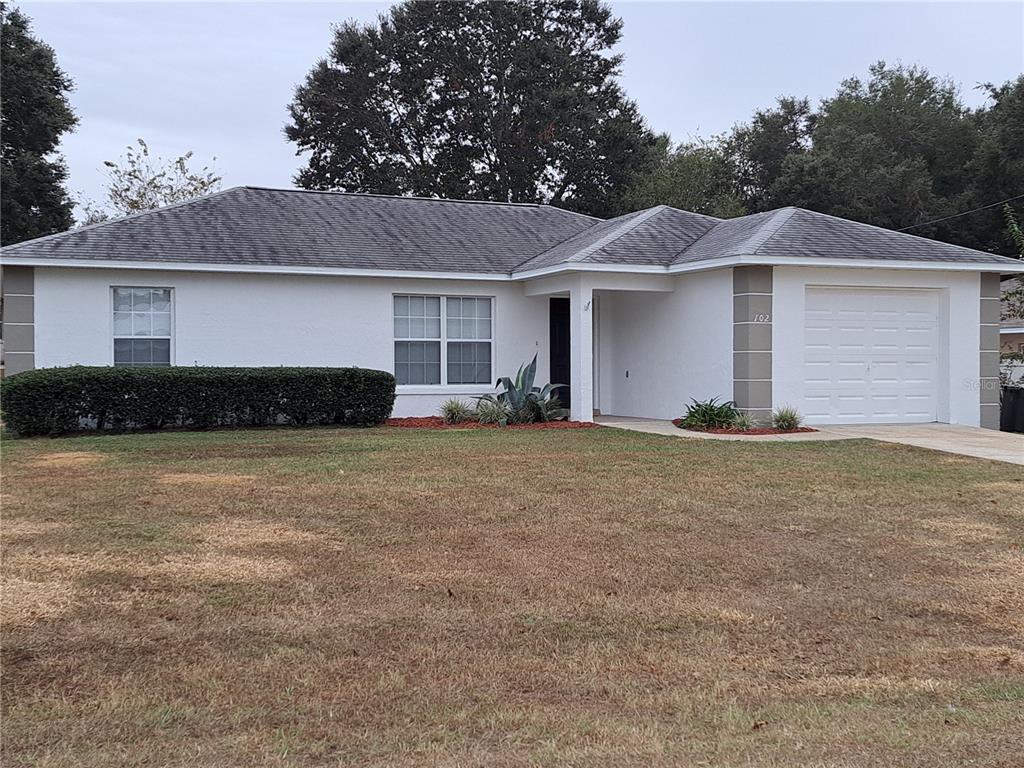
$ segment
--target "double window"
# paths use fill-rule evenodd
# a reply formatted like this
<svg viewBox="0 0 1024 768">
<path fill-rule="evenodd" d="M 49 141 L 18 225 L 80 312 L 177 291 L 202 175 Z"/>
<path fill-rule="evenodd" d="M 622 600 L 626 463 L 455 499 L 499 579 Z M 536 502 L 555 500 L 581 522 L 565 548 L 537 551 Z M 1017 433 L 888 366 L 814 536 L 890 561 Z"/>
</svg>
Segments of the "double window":
<svg viewBox="0 0 1024 768">
<path fill-rule="evenodd" d="M 492 380 L 493 336 L 492 299 L 484 297 L 455 297 L 396 295 L 394 302 L 395 373 L 398 384 L 490 384 Z"/>
<path fill-rule="evenodd" d="M 113 338 L 115 366 L 169 366 L 171 362 L 171 288 L 159 288 L 115 287 L 113 291 Z"/>
</svg>

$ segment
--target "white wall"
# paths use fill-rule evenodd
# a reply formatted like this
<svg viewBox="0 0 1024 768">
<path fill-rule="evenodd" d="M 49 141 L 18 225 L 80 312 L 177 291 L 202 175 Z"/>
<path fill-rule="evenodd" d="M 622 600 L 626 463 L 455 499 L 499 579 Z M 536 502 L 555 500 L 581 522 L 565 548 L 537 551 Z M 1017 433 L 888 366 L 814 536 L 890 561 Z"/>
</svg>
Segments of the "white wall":
<svg viewBox="0 0 1024 768">
<path fill-rule="evenodd" d="M 941 289 L 946 310 L 944 329 L 948 351 L 940 361 L 943 390 L 939 393 L 938 416 L 940 421 L 978 426 L 980 416 L 980 275 L 976 272 L 939 272 L 914 270 L 775 267 L 774 273 L 773 324 L 773 406 L 798 405 L 802 400 L 805 289 L 809 285 L 832 286 Z"/>
<path fill-rule="evenodd" d="M 393 371 L 392 293 L 414 293 L 494 297 L 494 376 L 514 374 L 519 365 L 538 354 L 538 380 L 548 381 L 548 298 L 525 296 L 522 284 L 505 282 L 207 273 L 173 271 L 40 268 L 36 270 L 36 367 L 113 364 L 111 286 L 168 287 L 174 288 L 172 360 L 177 365 L 274 366 L 356 366 Z M 482 386 L 400 387 L 394 415 L 434 415 L 444 398 L 492 392 L 492 387 Z"/>
<path fill-rule="evenodd" d="M 601 413 L 614 415 L 669 419 L 681 416 L 690 398 L 704 399 L 714 397 L 732 400 L 732 329 L 733 289 L 731 268 L 676 276 L 672 292 L 626 292 L 602 290 L 598 292 L 598 397 Z"/>
<path fill-rule="evenodd" d="M 113 356 L 111 285 L 174 288 L 174 324 L 173 359 L 176 365 L 354 365 L 393 371 L 392 296 L 393 292 L 494 296 L 495 340 L 494 375 L 513 375 L 519 365 L 538 353 L 538 381 L 548 381 L 548 295 L 526 295 L 541 288 L 512 282 L 328 277 L 133 270 L 37 268 L 35 272 L 36 367 L 110 364 Z M 600 410 L 606 414 L 670 419 L 679 416 L 690 398 L 732 397 L 732 269 L 717 269 L 632 286 L 628 276 L 606 276 L 593 283 L 598 309 L 596 380 Z M 773 335 L 774 405 L 800 402 L 803 343 L 804 290 L 807 285 L 831 285 L 941 288 L 948 299 L 948 348 L 944 420 L 977 426 L 979 418 L 979 273 L 778 267 L 774 270 Z M 401 387 L 395 415 L 433 415 L 444 398 L 490 392 L 487 386 Z"/>
</svg>

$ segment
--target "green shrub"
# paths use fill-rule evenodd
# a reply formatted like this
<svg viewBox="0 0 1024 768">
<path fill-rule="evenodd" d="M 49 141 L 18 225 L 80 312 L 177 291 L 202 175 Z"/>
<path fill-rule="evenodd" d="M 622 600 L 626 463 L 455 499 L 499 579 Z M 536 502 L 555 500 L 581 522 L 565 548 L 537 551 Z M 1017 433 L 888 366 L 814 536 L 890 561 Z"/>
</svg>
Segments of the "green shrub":
<svg viewBox="0 0 1024 768">
<path fill-rule="evenodd" d="M 476 415 L 480 424 L 498 424 L 505 427 L 508 423 L 511 415 L 508 406 L 503 402 L 498 400 L 493 396 L 489 395 L 477 399 Z"/>
<path fill-rule="evenodd" d="M 388 372 L 355 368 L 312 368 L 178 367 L 163 368 L 75 367 L 25 371 L 0 382 L 0 401 L 7 426 L 20 436 L 55 434 L 85 429 L 103 430 L 158 429 L 165 427 L 259 426 L 283 423 L 297 425 L 338 424 L 378 424 L 389 416 L 395 399 L 395 378 Z"/>
<path fill-rule="evenodd" d="M 440 408 L 440 413 L 445 423 L 450 425 L 465 422 L 471 420 L 474 416 L 473 408 L 467 403 L 456 398 L 452 398 L 443 402 Z"/>
<path fill-rule="evenodd" d="M 702 429 L 731 427 L 735 425 L 739 414 L 734 402 L 730 401 L 719 403 L 717 397 L 706 401 L 698 401 L 693 399 L 681 421 L 681 425 L 685 427 Z"/>
<path fill-rule="evenodd" d="M 803 418 L 795 408 L 787 406 L 782 406 L 773 413 L 772 420 L 773 425 L 776 429 L 783 430 L 796 430 L 802 425 Z"/>
</svg>

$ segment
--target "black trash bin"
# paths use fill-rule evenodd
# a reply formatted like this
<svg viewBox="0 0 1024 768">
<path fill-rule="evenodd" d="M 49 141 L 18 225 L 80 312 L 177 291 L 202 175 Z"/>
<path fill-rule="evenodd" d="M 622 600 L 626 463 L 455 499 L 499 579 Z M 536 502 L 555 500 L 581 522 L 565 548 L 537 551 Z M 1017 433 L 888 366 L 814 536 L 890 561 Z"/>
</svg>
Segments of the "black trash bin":
<svg viewBox="0 0 1024 768">
<path fill-rule="evenodd" d="M 1002 387 L 1001 394 L 1000 431 L 1024 433 L 1024 387 Z"/>
</svg>

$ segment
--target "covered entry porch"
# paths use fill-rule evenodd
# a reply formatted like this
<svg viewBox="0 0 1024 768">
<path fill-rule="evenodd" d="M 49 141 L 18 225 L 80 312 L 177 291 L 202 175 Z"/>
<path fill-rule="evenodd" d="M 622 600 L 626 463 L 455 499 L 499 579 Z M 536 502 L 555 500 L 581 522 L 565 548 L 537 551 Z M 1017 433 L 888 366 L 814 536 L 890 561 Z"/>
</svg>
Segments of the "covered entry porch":
<svg viewBox="0 0 1024 768">
<path fill-rule="evenodd" d="M 677 417 L 690 397 L 732 397 L 732 311 L 733 291 L 731 270 L 726 269 L 679 275 L 580 272 L 531 280 L 524 285 L 526 296 L 547 298 L 550 322 L 549 361 L 550 381 L 568 384 L 563 399 L 568 401 L 572 420 L 593 421 L 596 414 L 661 419 Z"/>
</svg>

